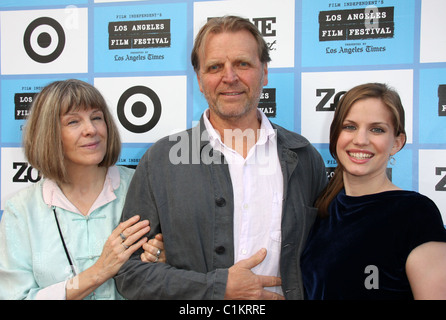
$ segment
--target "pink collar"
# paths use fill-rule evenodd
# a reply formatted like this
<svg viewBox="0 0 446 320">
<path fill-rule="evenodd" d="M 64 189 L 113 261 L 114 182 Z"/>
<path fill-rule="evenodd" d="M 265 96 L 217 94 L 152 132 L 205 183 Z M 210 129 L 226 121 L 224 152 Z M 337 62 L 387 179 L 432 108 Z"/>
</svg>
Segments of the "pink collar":
<svg viewBox="0 0 446 320">
<path fill-rule="evenodd" d="M 59 207 L 66 210 L 77 213 L 81 214 L 81 212 L 68 200 L 59 187 L 54 181 L 49 179 L 45 179 L 42 186 L 43 198 L 44 202 L 50 207 L 52 206 Z M 114 190 L 118 188 L 120 183 L 120 175 L 119 170 L 116 166 L 108 167 L 108 169 L 106 177 L 103 188 L 100 194 L 90 209 L 87 215 L 88 215 L 96 209 L 116 199 L 116 194 L 115 196 Z"/>
</svg>

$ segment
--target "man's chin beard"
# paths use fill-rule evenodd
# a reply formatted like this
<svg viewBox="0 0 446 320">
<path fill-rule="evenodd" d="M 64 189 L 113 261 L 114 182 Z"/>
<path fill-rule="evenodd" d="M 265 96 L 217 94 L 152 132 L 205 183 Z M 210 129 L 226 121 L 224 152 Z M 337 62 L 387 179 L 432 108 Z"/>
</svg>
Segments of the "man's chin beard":
<svg viewBox="0 0 446 320">
<path fill-rule="evenodd" d="M 219 118 L 226 120 L 235 120 L 240 119 L 247 115 L 249 113 L 254 109 L 254 107 L 247 107 L 245 106 L 241 109 L 236 109 L 230 112 L 222 112 L 220 108 L 212 106 L 210 106 L 210 108 L 214 114 L 215 113 Z M 256 107 L 255 107 L 256 110 L 258 108 Z"/>
</svg>

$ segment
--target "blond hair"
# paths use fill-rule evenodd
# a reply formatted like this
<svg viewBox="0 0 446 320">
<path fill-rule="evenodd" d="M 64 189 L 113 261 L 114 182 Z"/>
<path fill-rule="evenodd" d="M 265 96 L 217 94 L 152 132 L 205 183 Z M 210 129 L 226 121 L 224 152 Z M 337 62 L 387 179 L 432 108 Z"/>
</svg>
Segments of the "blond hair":
<svg viewBox="0 0 446 320">
<path fill-rule="evenodd" d="M 191 55 L 191 62 L 195 72 L 200 70 L 199 58 L 203 51 L 205 43 L 209 34 L 217 34 L 225 32 L 235 32 L 243 30 L 249 31 L 254 37 L 257 43 L 258 51 L 258 55 L 261 63 L 267 63 L 271 61 L 268 46 L 258 28 L 247 19 L 236 16 L 225 16 L 221 17 L 210 18 L 205 25 L 201 28 L 196 37 Z"/>
</svg>

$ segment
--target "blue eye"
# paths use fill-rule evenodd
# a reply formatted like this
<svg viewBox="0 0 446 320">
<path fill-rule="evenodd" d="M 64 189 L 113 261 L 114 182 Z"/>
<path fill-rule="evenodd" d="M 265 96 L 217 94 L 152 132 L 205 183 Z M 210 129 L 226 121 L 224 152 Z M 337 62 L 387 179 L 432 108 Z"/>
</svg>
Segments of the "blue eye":
<svg viewBox="0 0 446 320">
<path fill-rule="evenodd" d="M 208 70 L 210 72 L 215 72 L 219 70 L 220 68 L 220 66 L 218 65 L 213 65 L 209 67 Z"/>
<path fill-rule="evenodd" d="M 381 128 L 372 128 L 371 131 L 375 133 L 386 133 L 384 132 L 386 131 Z"/>
</svg>

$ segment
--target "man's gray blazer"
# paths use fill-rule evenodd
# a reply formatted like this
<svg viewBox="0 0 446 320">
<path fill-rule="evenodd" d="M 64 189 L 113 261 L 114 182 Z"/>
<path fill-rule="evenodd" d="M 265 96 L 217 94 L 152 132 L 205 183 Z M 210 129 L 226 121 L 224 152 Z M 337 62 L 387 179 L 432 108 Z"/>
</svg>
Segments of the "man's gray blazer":
<svg viewBox="0 0 446 320">
<path fill-rule="evenodd" d="M 223 299 L 228 275 L 228 268 L 234 264 L 233 221 L 233 192 L 229 171 L 222 154 L 213 150 L 210 145 L 202 118 L 196 127 L 162 139 L 149 148 L 140 161 L 130 186 L 124 207 L 122 221 L 136 214 L 150 221 L 149 239 L 162 231 L 168 263 L 147 263 L 140 260 L 141 251 L 137 251 L 123 266 L 115 278 L 118 291 L 127 299 Z M 282 169 L 284 185 L 282 224 L 282 245 L 280 263 L 283 291 L 286 299 L 304 299 L 300 267 L 300 255 L 317 212 L 312 204 L 328 182 L 323 161 L 319 153 L 304 137 L 273 124 L 277 130 L 278 154 Z"/>
</svg>

